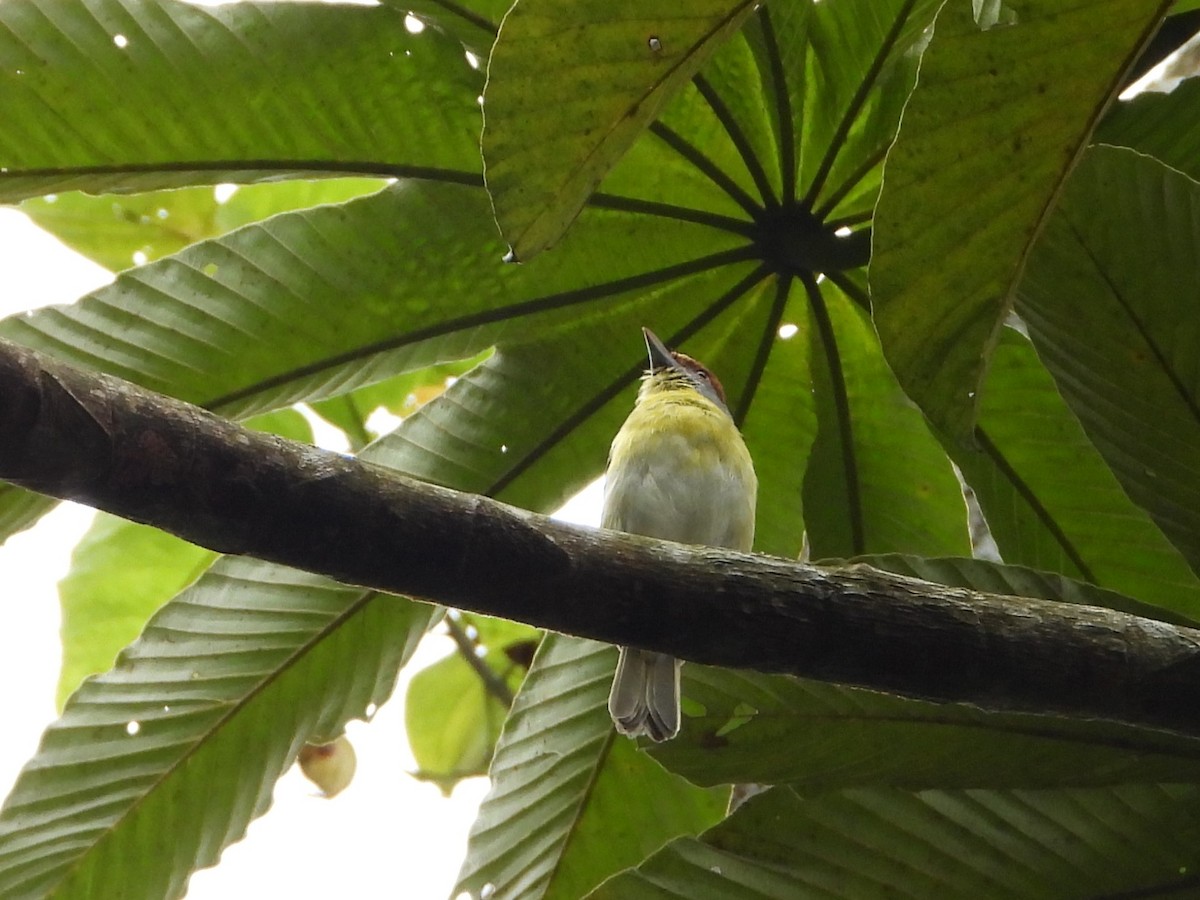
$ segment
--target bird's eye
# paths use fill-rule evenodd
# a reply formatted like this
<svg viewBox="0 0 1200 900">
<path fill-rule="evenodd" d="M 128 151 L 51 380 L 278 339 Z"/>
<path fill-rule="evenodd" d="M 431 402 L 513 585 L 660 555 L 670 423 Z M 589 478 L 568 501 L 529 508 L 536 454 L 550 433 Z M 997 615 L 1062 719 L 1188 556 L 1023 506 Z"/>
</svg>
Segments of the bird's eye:
<svg viewBox="0 0 1200 900">
<path fill-rule="evenodd" d="M 701 379 L 706 381 L 710 380 L 710 373 L 706 371 L 701 369 L 702 370 L 697 370 L 695 374 Z"/>
</svg>

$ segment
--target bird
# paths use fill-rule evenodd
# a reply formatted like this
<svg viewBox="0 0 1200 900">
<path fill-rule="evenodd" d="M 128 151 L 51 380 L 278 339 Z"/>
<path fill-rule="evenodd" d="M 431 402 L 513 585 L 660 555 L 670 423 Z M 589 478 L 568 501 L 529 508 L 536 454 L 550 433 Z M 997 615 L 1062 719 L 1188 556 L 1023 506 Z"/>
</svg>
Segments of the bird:
<svg viewBox="0 0 1200 900">
<path fill-rule="evenodd" d="M 605 528 L 684 543 L 749 551 L 754 541 L 757 479 L 751 456 L 728 408 L 722 384 L 707 367 L 687 355 L 669 350 L 651 330 L 642 328 L 650 361 L 632 410 L 612 441 L 605 478 L 601 523 Z M 673 738 L 680 729 L 680 661 L 668 655 L 622 646 L 607 705 L 617 731 L 633 738 L 643 734 L 656 743 Z"/>
</svg>

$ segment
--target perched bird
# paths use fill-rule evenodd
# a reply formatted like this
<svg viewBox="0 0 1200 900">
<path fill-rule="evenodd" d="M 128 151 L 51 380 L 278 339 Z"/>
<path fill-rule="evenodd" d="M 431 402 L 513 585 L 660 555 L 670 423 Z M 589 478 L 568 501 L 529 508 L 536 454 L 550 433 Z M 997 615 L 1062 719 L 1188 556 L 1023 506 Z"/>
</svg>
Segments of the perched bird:
<svg viewBox="0 0 1200 900">
<path fill-rule="evenodd" d="M 639 390 L 635 407 L 613 440 L 606 474 L 602 521 L 603 527 L 684 543 L 749 550 L 753 542 L 757 488 L 752 459 L 728 409 L 721 383 L 704 365 L 681 353 L 671 352 L 650 330 L 643 328 L 650 364 Z M 622 646 L 609 700 L 609 710 L 618 731 L 630 736 L 645 734 L 657 743 L 675 737 L 680 727 L 680 661 L 666 655 Z"/>
</svg>

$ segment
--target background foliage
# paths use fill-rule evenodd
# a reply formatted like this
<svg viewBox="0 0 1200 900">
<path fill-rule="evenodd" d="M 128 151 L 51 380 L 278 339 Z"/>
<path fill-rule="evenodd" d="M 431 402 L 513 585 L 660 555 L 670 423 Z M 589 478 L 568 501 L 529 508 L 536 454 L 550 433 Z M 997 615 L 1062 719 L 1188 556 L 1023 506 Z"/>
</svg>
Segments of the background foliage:
<svg viewBox="0 0 1200 900">
<path fill-rule="evenodd" d="M 638 328 L 644 324 L 720 372 L 760 474 L 758 551 L 819 559 L 855 557 L 947 584 L 1126 609 L 1176 622 L 1200 621 L 1200 353 L 1196 84 L 1113 104 L 1124 73 L 1171 6 L 1163 0 L 828 0 L 704 1 L 684 16 L 667 0 L 523 0 L 510 14 L 501 0 L 414 0 L 373 7 L 244 2 L 208 9 L 173 0 L 10 0 L 0 5 L 0 197 L 119 276 L 74 304 L 0 321 L 1 336 L 302 440 L 311 437 L 292 406 L 309 403 L 370 460 L 421 478 L 548 512 L 599 474 L 644 362 Z M 1084 896 L 1197 890 L 1200 744 L 1173 735 L 1051 716 L 1004 715 L 783 678 L 687 666 L 684 733 L 651 753 L 614 737 L 602 704 L 614 659 L 610 648 L 560 636 L 543 638 L 522 625 L 454 617 L 466 650 L 413 680 L 408 728 L 424 775 L 446 786 L 491 764 L 492 783 L 460 874 L 460 889 L 496 897 Z M 440 611 L 252 561 L 220 559 L 143 528 L 101 519 L 80 546 L 65 590 L 63 710 L 0 813 L 0 896 L 100 897 L 116 882 L 145 897 L 174 896 L 264 809 L 273 784 L 304 742 L 328 739 L 390 693 L 398 671 Z M 33 524 L 53 501 L 0 487 L 3 536 Z M 961 483 L 971 486 L 1003 563 L 975 558 Z M 367 416 L 382 405 L 404 421 L 376 436 Z M 729 814 L 730 784 L 762 786 Z M 145 563 L 136 592 L 121 585 L 134 556 Z M 243 185 L 219 201 L 212 184 Z"/>
</svg>

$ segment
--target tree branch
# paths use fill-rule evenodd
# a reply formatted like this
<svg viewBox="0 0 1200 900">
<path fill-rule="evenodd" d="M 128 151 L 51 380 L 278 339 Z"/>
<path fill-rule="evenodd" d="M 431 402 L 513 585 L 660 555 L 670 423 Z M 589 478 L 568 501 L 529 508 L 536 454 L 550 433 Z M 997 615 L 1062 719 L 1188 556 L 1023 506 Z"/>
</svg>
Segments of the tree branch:
<svg viewBox="0 0 1200 900">
<path fill-rule="evenodd" d="M 1200 735 L 1200 631 L 1097 608 L 999 596 L 940 586 L 855 565 L 825 569 L 769 557 L 677 545 L 623 534 L 578 529 L 487 499 L 407 479 L 358 460 L 246 430 L 195 407 L 141 389 L 107 376 L 85 373 L 0 341 L 0 478 L 55 496 L 73 499 L 161 528 L 221 552 L 253 556 L 376 588 L 608 642 L 635 645 L 704 663 L 776 672 L 991 708 L 1098 717 Z"/>
</svg>

